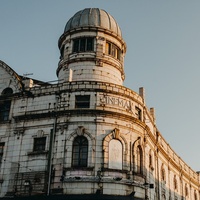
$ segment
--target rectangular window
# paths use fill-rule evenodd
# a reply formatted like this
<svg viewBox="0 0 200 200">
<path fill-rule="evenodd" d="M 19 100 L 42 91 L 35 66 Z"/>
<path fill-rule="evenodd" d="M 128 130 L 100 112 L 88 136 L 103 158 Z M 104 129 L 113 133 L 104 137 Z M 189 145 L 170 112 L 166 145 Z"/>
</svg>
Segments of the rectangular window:
<svg viewBox="0 0 200 200">
<path fill-rule="evenodd" d="M 83 52 L 85 51 L 86 43 L 86 39 L 84 38 L 83 37 L 80 41 L 80 51 Z"/>
<path fill-rule="evenodd" d="M 80 52 L 93 51 L 94 49 L 94 38 L 92 37 L 83 37 L 81 38 L 75 39 L 73 45 L 73 52 Z"/>
<path fill-rule="evenodd" d="M 137 119 L 141 120 L 142 118 L 142 114 L 141 109 L 140 109 L 137 107 L 135 107 L 135 115 Z"/>
<path fill-rule="evenodd" d="M 5 143 L 3 142 L 1 142 L 0 145 L 0 163 L 2 163 L 3 154 L 4 150 Z"/>
<path fill-rule="evenodd" d="M 9 120 L 9 116 L 10 110 L 11 101 L 4 101 L 4 102 L 0 104 L 0 121 L 5 121 Z"/>
<path fill-rule="evenodd" d="M 112 44 L 111 53 L 112 56 L 115 57 L 116 49 L 115 45 Z"/>
<path fill-rule="evenodd" d="M 118 59 L 119 60 L 121 60 L 121 53 L 122 53 L 120 49 L 115 44 L 108 42 L 106 42 L 106 48 L 105 53 L 114 57 Z"/>
<path fill-rule="evenodd" d="M 76 95 L 75 98 L 75 108 L 90 108 L 90 95 Z"/>
<path fill-rule="evenodd" d="M 75 39 L 77 40 L 74 40 L 73 48 L 73 52 L 78 52 L 79 50 L 79 39 Z"/>
<path fill-rule="evenodd" d="M 46 141 L 46 137 L 41 137 L 39 138 L 34 138 L 34 144 L 33 151 L 45 151 Z"/>
<path fill-rule="evenodd" d="M 93 51 L 94 47 L 93 49 L 93 38 L 87 38 L 87 44 L 86 51 Z"/>
<path fill-rule="evenodd" d="M 117 49 L 117 59 L 120 60 L 121 60 L 121 50 L 119 49 Z"/>
<path fill-rule="evenodd" d="M 110 54 L 111 44 L 107 42 L 106 45 L 106 54 L 110 55 L 108 54 Z"/>
</svg>

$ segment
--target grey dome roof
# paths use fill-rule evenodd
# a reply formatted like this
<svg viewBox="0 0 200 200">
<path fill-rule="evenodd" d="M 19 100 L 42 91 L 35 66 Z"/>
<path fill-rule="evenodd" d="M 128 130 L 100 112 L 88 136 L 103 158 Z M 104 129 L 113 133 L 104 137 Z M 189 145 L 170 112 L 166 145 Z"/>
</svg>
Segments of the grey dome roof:
<svg viewBox="0 0 200 200">
<path fill-rule="evenodd" d="M 115 19 L 109 14 L 105 11 L 101 9 L 97 8 L 86 8 L 82 10 L 77 12 L 74 16 L 70 18 L 65 27 L 64 32 L 66 32 L 70 30 L 82 27 L 97 27 L 109 30 L 109 31 L 113 32 L 119 36 L 122 37 L 122 34 L 120 28 L 117 23 Z"/>
</svg>

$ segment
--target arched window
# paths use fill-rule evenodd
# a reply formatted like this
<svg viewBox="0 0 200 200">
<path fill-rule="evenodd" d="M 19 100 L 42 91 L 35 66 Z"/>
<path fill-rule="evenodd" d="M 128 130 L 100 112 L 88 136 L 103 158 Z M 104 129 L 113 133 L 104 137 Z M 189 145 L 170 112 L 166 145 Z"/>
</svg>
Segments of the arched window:
<svg viewBox="0 0 200 200">
<path fill-rule="evenodd" d="M 75 167 L 87 167 L 88 153 L 88 141 L 86 137 L 82 136 L 77 136 L 74 140 L 73 144 L 72 155 L 72 166 Z"/>
<path fill-rule="evenodd" d="M 11 88 L 7 88 L 2 91 L 2 95 L 9 95 L 13 93 L 13 90 Z"/>
<path fill-rule="evenodd" d="M 2 91 L 2 92 L 0 104 L 0 121 L 7 121 L 9 118 L 10 109 L 11 103 L 11 99 L 10 95 L 14 92 L 13 91 L 11 88 L 7 88 Z"/>
<path fill-rule="evenodd" d="M 109 142 L 109 168 L 122 170 L 122 152 L 123 154 L 122 146 L 121 142 L 118 140 L 114 139 Z"/>
<path fill-rule="evenodd" d="M 142 157 L 143 159 L 142 153 L 142 149 L 140 145 L 138 147 L 137 145 L 136 159 L 137 169 L 137 173 L 143 174 L 142 173 L 142 164 L 143 160 Z"/>
</svg>

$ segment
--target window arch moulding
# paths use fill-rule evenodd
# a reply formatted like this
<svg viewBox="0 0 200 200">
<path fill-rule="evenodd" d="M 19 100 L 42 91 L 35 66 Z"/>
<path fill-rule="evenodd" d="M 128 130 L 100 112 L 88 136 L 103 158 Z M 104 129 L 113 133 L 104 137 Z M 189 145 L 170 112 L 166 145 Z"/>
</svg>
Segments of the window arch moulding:
<svg viewBox="0 0 200 200">
<path fill-rule="evenodd" d="M 123 136 L 118 128 L 116 128 L 114 129 L 107 134 L 103 140 L 103 156 L 104 160 L 103 167 L 109 169 L 114 167 L 113 165 L 114 163 L 111 164 L 109 161 L 109 156 L 113 155 L 110 152 L 109 154 L 109 150 L 113 149 L 116 144 L 117 143 L 123 145 L 116 150 L 119 151 L 120 151 L 121 148 L 122 154 L 119 155 L 122 155 L 122 164 L 120 168 L 118 164 L 118 169 L 121 170 L 127 170 L 127 160 L 128 144 L 124 136 Z M 115 141 L 117 140 L 118 142 Z M 120 158 L 119 156 L 118 159 Z M 116 142 L 113 142 L 114 141 Z"/>
<path fill-rule="evenodd" d="M 65 158 L 65 162 L 64 167 L 69 168 L 73 167 L 72 166 L 72 159 L 71 159 L 73 151 L 73 143 L 76 137 L 79 136 L 84 136 L 88 141 L 88 154 L 87 167 L 93 167 L 94 163 L 95 143 L 96 142 L 95 139 L 89 131 L 83 126 L 78 126 L 66 139 L 66 145 L 64 146 Z"/>
</svg>

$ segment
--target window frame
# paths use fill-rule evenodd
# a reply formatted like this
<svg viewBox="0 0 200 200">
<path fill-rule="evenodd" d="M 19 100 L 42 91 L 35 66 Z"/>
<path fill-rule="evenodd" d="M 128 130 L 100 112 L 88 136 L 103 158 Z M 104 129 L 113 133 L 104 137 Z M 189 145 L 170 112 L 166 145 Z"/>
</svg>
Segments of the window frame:
<svg viewBox="0 0 200 200">
<path fill-rule="evenodd" d="M 0 122 L 3 121 L 8 121 L 9 119 L 10 114 L 11 102 L 11 97 L 13 93 L 13 92 L 12 88 L 8 87 L 9 88 L 5 88 L 2 92 L 1 95 L 1 99 L 2 101 L 0 103 Z"/>
<path fill-rule="evenodd" d="M 80 108 L 86 109 L 84 108 L 90 108 L 90 95 L 75 95 L 75 108 L 81 109 Z"/>
<path fill-rule="evenodd" d="M 77 136 L 76 138 L 75 136 L 72 146 L 72 167 L 76 168 L 87 167 L 88 165 L 88 152 L 89 154 L 88 149 L 89 149 L 88 147 L 89 143 L 87 138 L 84 136 Z"/>
<path fill-rule="evenodd" d="M 90 52 L 93 52 L 94 50 L 94 37 L 79 37 L 81 38 L 77 38 L 73 40 L 73 48 L 72 53 Z"/>
<path fill-rule="evenodd" d="M 33 147 L 33 152 L 44 152 L 46 148 L 46 137 L 45 136 L 43 137 L 38 137 L 34 138 Z"/>
<path fill-rule="evenodd" d="M 109 41 L 106 41 L 106 48 L 105 52 L 106 54 L 111 56 L 121 61 L 121 56 L 122 52 L 118 46 L 113 43 Z"/>
<path fill-rule="evenodd" d="M 2 163 L 3 155 L 5 146 L 5 142 L 0 142 L 0 165 Z"/>
<path fill-rule="evenodd" d="M 140 145 L 138 145 L 136 149 L 136 165 L 137 163 L 136 170 L 137 168 L 136 172 L 139 174 L 143 174 L 143 154 L 142 149 Z"/>
<path fill-rule="evenodd" d="M 142 120 L 142 110 L 138 107 L 136 105 L 135 110 L 135 115 L 138 120 Z"/>
</svg>

